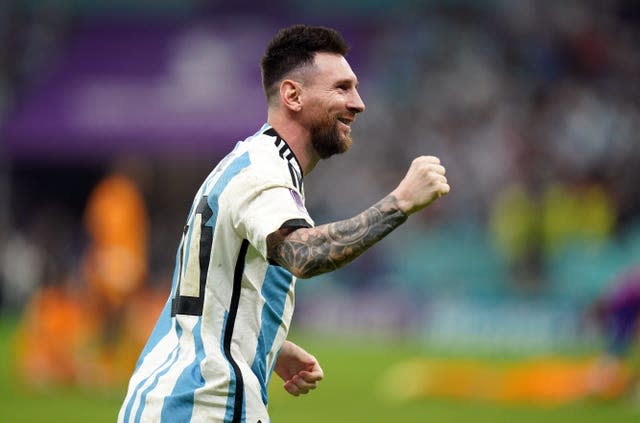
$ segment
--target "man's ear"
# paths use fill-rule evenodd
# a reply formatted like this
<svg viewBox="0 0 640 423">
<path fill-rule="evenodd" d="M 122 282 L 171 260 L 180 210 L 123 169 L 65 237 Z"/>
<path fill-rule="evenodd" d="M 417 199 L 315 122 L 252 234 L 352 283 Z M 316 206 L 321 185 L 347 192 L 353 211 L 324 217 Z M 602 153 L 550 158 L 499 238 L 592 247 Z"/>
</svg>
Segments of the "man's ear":
<svg viewBox="0 0 640 423">
<path fill-rule="evenodd" d="M 292 80 L 286 79 L 281 82 L 280 87 L 280 96 L 282 104 L 288 109 L 295 112 L 299 112 L 301 110 L 302 106 L 301 92 L 302 88 L 300 84 Z"/>
</svg>

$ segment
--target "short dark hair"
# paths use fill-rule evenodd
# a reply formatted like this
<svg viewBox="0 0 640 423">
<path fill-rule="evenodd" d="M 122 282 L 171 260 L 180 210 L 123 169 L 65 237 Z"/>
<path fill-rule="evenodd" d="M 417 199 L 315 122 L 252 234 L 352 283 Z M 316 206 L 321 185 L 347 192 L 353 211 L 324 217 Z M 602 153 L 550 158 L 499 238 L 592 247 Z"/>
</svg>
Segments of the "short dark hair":
<svg viewBox="0 0 640 423">
<path fill-rule="evenodd" d="M 316 52 L 325 52 L 339 54 L 345 56 L 349 48 L 342 36 L 334 29 L 318 26 L 295 25 L 280 30 L 270 42 L 261 61 L 261 68 L 263 89 L 268 100 L 276 93 L 277 83 L 293 70 L 312 63 Z"/>
</svg>

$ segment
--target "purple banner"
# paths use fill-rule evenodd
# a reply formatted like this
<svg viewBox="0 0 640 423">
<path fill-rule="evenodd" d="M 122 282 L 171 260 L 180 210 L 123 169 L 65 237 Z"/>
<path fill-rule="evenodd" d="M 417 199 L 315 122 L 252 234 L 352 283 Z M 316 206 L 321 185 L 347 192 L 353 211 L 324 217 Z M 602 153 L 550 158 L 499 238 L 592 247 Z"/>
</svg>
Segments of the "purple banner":
<svg viewBox="0 0 640 423">
<path fill-rule="evenodd" d="M 264 21 L 237 18 L 226 23 L 215 22 L 183 25 L 160 23 L 104 24 L 81 27 L 75 31 L 59 64 L 46 80 L 21 100 L 7 120 L 4 130 L 4 136 L 10 156 L 70 156 L 128 151 L 193 155 L 204 152 L 219 153 L 225 151 L 241 137 L 247 136 L 266 120 L 266 105 L 260 83 L 259 61 L 268 41 L 277 29 Z"/>
</svg>

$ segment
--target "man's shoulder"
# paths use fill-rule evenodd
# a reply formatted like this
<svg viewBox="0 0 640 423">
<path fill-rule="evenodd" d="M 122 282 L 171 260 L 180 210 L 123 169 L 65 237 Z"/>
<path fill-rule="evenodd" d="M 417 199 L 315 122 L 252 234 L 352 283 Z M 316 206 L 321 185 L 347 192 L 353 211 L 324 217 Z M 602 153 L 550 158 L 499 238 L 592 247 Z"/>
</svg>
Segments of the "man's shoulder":
<svg viewBox="0 0 640 423">
<path fill-rule="evenodd" d="M 246 150 L 249 152 L 252 164 L 258 167 L 265 166 L 270 168 L 287 170 L 287 160 L 279 153 L 278 144 L 278 138 L 267 133 L 259 133 L 249 138 L 244 141 Z"/>
<path fill-rule="evenodd" d="M 244 163 L 241 172 L 237 173 L 235 178 L 237 183 L 243 185 L 245 189 L 249 186 L 261 187 L 270 186 L 283 186 L 299 188 L 301 184 L 301 172 L 288 146 L 269 126 L 265 125 L 259 131 L 239 142 L 231 153 L 218 165 L 221 172 L 240 160 Z"/>
</svg>

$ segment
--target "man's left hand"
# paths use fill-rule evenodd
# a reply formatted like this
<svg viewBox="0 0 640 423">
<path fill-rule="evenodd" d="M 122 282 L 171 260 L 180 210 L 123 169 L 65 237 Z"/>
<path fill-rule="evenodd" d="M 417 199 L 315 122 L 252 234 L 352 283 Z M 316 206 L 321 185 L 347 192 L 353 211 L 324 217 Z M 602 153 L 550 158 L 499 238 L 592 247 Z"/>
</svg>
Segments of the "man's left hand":
<svg viewBox="0 0 640 423">
<path fill-rule="evenodd" d="M 295 396 L 308 393 L 311 390 L 316 388 L 319 382 L 323 378 L 324 374 L 316 358 L 295 344 L 289 341 L 285 341 L 278 356 L 274 370 L 285 382 L 284 387 L 286 391 Z"/>
</svg>

